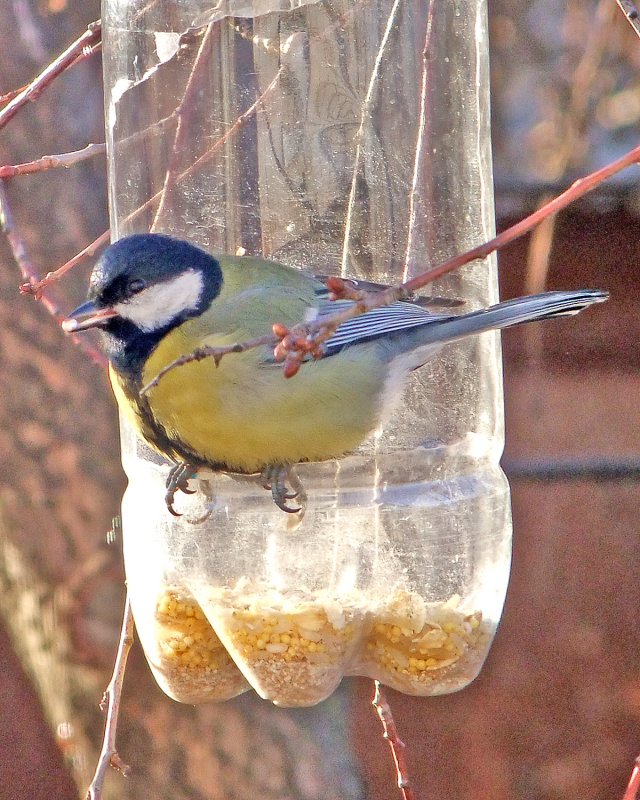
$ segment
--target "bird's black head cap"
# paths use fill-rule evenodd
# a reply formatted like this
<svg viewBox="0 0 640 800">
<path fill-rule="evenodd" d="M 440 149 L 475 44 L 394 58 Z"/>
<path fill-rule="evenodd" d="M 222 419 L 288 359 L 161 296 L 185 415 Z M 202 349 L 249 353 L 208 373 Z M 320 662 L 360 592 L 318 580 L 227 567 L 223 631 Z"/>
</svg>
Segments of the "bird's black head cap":
<svg viewBox="0 0 640 800">
<path fill-rule="evenodd" d="M 99 308 L 117 308 L 120 312 L 103 323 L 107 354 L 116 369 L 131 376 L 139 373 L 146 358 L 166 333 L 189 318 L 198 316 L 205 311 L 220 292 L 223 280 L 221 268 L 217 259 L 201 249 L 185 241 L 161 234 L 135 234 L 119 240 L 107 248 L 96 264 L 91 275 L 88 297 Z M 146 298 L 158 300 L 148 311 L 142 302 Z M 179 304 L 180 290 L 185 293 L 185 304 Z"/>
<path fill-rule="evenodd" d="M 167 235 L 150 233 L 130 235 L 119 240 L 108 247 L 95 265 L 90 280 L 88 298 L 106 306 L 124 301 L 141 289 L 142 282 L 148 286 L 166 281 L 189 269 L 201 272 L 205 277 L 204 295 L 208 296 L 207 306 L 219 292 L 222 282 L 221 267 L 215 258 L 200 248 L 185 241 Z"/>
</svg>

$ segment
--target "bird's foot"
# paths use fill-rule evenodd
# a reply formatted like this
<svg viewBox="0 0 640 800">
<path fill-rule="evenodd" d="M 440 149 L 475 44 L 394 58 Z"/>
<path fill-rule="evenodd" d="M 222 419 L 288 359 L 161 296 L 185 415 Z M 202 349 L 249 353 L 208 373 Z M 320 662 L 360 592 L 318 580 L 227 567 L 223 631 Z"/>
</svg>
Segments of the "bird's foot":
<svg viewBox="0 0 640 800">
<path fill-rule="evenodd" d="M 304 489 L 292 465 L 275 464 L 267 467 L 261 472 L 261 481 L 264 488 L 271 491 L 272 498 L 277 507 L 286 513 L 293 514 L 301 513 L 304 508 Z M 299 507 L 288 506 L 287 501 L 299 497 L 303 500 Z M 291 490 L 287 491 L 287 483 Z"/>
<path fill-rule="evenodd" d="M 165 501 L 167 508 L 172 515 L 177 516 L 182 516 L 175 509 L 173 505 L 177 491 L 181 491 L 186 494 L 194 494 L 195 490 L 189 489 L 188 484 L 189 479 L 193 477 L 196 471 L 194 467 L 187 463 L 178 463 L 171 468 L 166 482 L 166 488 Z"/>
</svg>

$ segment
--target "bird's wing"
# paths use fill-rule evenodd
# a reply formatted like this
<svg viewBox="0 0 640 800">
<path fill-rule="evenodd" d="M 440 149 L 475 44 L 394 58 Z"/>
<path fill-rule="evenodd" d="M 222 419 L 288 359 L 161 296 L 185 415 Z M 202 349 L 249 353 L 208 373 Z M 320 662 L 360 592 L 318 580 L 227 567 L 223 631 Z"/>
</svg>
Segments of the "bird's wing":
<svg viewBox="0 0 640 800">
<path fill-rule="evenodd" d="M 427 325 L 449 318 L 450 315 L 434 314 L 411 302 L 400 301 L 387 306 L 377 308 L 343 322 L 324 344 L 323 356 L 327 357 L 337 354 L 345 347 L 389 335 L 393 333 Z M 316 313 L 306 320 L 310 322 L 320 322 L 334 314 L 346 310 L 354 305 L 353 301 L 343 300 L 331 301 L 322 299 L 312 310 Z M 270 352 L 262 362 L 263 366 L 281 365 L 281 361 L 276 361 Z"/>
<path fill-rule="evenodd" d="M 346 346 L 388 335 L 396 332 L 430 324 L 444 319 L 447 315 L 439 315 L 433 314 L 411 302 L 400 301 L 390 305 L 374 309 L 350 319 L 341 324 L 330 338 L 325 342 L 324 351 L 325 356 L 334 355 Z M 352 305 L 348 300 L 322 304 L 317 319 L 319 320 Z"/>
</svg>

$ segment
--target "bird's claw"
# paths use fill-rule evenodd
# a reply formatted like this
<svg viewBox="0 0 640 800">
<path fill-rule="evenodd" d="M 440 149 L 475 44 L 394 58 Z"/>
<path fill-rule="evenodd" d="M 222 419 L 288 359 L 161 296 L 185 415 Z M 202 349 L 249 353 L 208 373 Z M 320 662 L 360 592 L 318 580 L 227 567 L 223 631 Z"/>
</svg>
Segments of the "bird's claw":
<svg viewBox="0 0 640 800">
<path fill-rule="evenodd" d="M 265 468 L 261 475 L 261 483 L 264 488 L 270 491 L 275 504 L 279 509 L 288 514 L 300 514 L 304 512 L 306 496 L 303 487 L 292 466 L 279 464 L 275 464 Z M 194 494 L 195 490 L 189 488 L 188 483 L 197 470 L 189 463 L 177 463 L 170 469 L 166 484 L 165 502 L 168 510 L 175 517 L 183 516 L 174 509 L 175 496 L 178 491 L 188 494 Z M 299 506 L 290 506 L 287 502 L 299 497 L 302 501 Z"/>
<path fill-rule="evenodd" d="M 195 490 L 188 488 L 188 480 L 193 477 L 195 471 L 192 465 L 184 463 L 178 463 L 171 468 L 166 482 L 166 488 L 165 501 L 168 511 L 174 516 L 178 517 L 183 515 L 176 511 L 173 505 L 175 498 L 176 492 L 180 491 L 186 494 L 194 494 Z"/>
<path fill-rule="evenodd" d="M 300 496 L 303 492 L 302 485 L 299 480 L 292 467 L 287 465 L 275 464 L 265 468 L 262 473 L 261 478 L 262 486 L 266 489 L 271 491 L 272 498 L 276 506 L 285 513 L 296 514 L 303 511 L 304 503 L 296 507 L 289 506 L 286 502 Z M 287 482 L 289 482 L 292 491 L 287 491 Z"/>
</svg>

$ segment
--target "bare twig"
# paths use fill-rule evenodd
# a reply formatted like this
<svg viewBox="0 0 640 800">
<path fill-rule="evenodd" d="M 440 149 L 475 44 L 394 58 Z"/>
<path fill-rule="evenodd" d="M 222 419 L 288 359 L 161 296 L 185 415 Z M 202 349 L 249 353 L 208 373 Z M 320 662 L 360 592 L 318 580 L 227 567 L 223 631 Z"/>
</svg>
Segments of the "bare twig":
<svg viewBox="0 0 640 800">
<path fill-rule="evenodd" d="M 335 299 L 344 298 L 354 300 L 353 306 L 326 317 L 320 321 L 296 325 L 292 329 L 277 323 L 273 326 L 276 342 L 275 357 L 284 361 L 284 377 L 293 377 L 307 354 L 317 358 L 322 357 L 322 345 L 342 323 L 367 311 L 409 298 L 417 291 L 437 279 L 473 261 L 479 261 L 532 230 L 543 221 L 594 189 L 608 178 L 640 160 L 640 144 L 626 154 L 608 165 L 576 181 L 571 187 L 544 206 L 490 240 L 447 260 L 439 265 L 397 286 L 390 287 L 382 291 L 368 292 L 354 289 L 348 282 L 338 278 L 331 278 L 326 282 Z M 234 345 L 230 348 L 211 348 L 208 356 L 218 360 L 229 352 L 242 352 L 253 347 L 261 346 L 272 341 L 267 336 L 248 342 Z M 194 359 L 187 355 L 163 368 L 163 374 Z M 156 385 L 155 377 L 145 389 Z"/>
<path fill-rule="evenodd" d="M 193 361 L 198 361 L 208 358 L 213 358 L 217 366 L 223 356 L 230 353 L 240 353 L 253 348 L 266 345 L 275 345 L 279 341 L 275 335 L 266 335 L 243 343 L 236 343 L 231 345 L 218 347 L 208 346 L 204 346 L 183 357 L 179 358 L 160 371 L 153 379 L 140 390 L 140 395 L 144 395 L 157 386 L 162 377 L 168 372 L 177 367 Z"/>
<path fill-rule="evenodd" d="M 370 115 L 374 92 L 376 88 L 383 56 L 387 43 L 395 22 L 400 4 L 400 0 L 394 0 L 378 50 L 362 107 L 360 124 L 356 136 L 356 148 L 350 192 L 348 202 L 343 243 L 342 264 L 342 274 L 346 273 L 349 250 L 352 218 L 356 202 L 358 178 L 361 157 L 366 131 L 371 125 Z"/>
<path fill-rule="evenodd" d="M 91 257 L 103 246 L 109 243 L 110 239 L 110 230 L 107 230 L 66 263 L 56 270 L 48 273 L 43 279 L 31 281 L 20 286 L 21 293 L 34 295 L 36 299 L 40 299 L 44 290 L 50 285 L 61 278 L 65 274 L 86 258 Z"/>
<path fill-rule="evenodd" d="M 14 90 L 10 91 L 4 94 L 0 95 L 0 106 L 4 105 L 12 100 L 16 97 L 26 89 L 26 85 Z"/>
<path fill-rule="evenodd" d="M 421 175 L 425 153 L 424 143 L 429 112 L 427 101 L 429 70 L 428 55 L 433 29 L 434 4 L 430 2 L 428 12 L 425 39 L 422 55 L 422 72 L 420 102 L 419 127 L 415 151 L 415 155 L 409 203 L 409 221 L 403 278 L 407 280 L 410 268 L 412 254 L 414 249 L 414 238 L 416 229 L 419 206 Z"/>
<path fill-rule="evenodd" d="M 160 201 L 151 227 L 151 231 L 156 229 L 165 210 L 165 207 L 178 178 L 177 173 L 178 163 L 184 142 L 189 130 L 189 124 L 193 109 L 194 96 L 200 89 L 199 82 L 212 54 L 211 39 L 215 26 L 210 22 L 203 37 L 190 74 L 188 79 L 183 97 L 175 112 L 178 120 L 170 159 L 160 197 Z"/>
<path fill-rule="evenodd" d="M 596 188 L 604 181 L 640 160 L 640 144 L 624 155 L 602 168 L 576 181 L 567 189 L 546 205 L 488 241 L 462 254 L 449 259 L 438 266 L 408 281 L 400 287 L 406 292 L 414 292 L 442 276 L 476 259 L 483 259 L 496 250 L 505 246 L 530 231 L 544 219 L 558 212 Z"/>
<path fill-rule="evenodd" d="M 48 65 L 27 87 L 10 101 L 0 112 L 0 130 L 18 113 L 23 106 L 36 99 L 45 88 L 51 84 L 53 80 L 79 59 L 86 52 L 94 52 L 93 48 L 101 39 L 101 22 L 99 20 L 90 24 L 85 32 L 57 58 Z"/>
<path fill-rule="evenodd" d="M 104 154 L 106 151 L 106 146 L 103 142 L 99 144 L 90 144 L 80 150 L 67 153 L 52 155 L 47 155 L 33 161 L 15 165 L 10 165 L 0 166 L 0 179 L 7 179 L 19 176 L 43 171 L 59 167 L 68 168 L 78 163 L 95 156 Z"/>
<path fill-rule="evenodd" d="M 0 229 L 7 239 L 13 255 L 23 277 L 28 280 L 29 284 L 38 282 L 38 275 L 34 265 L 27 253 L 25 244 L 15 224 L 3 181 L 0 179 Z M 85 338 L 74 335 L 73 340 L 90 359 L 99 366 L 105 367 L 107 363 L 106 358 L 94 348 Z M 39 298 L 46 310 L 60 324 L 65 316 L 56 304 L 49 298 L 42 295 Z"/>
<path fill-rule="evenodd" d="M 179 175 L 177 179 L 178 183 L 193 173 L 195 169 L 210 159 L 233 136 L 240 130 L 259 108 L 266 98 L 273 90 L 277 84 L 282 73 L 282 64 L 267 87 L 252 105 L 243 112 L 225 134 L 213 144 L 211 148 L 202 155 L 188 168 Z M 107 230 L 69 261 L 57 270 L 49 273 L 40 282 L 23 284 L 19 289 L 24 293 L 30 293 L 38 296 L 46 287 L 60 279 L 67 272 L 87 257 L 92 257 L 100 247 L 109 242 L 111 232 Z M 130 222 L 152 206 L 161 196 L 163 190 L 160 190 L 125 219 L 124 223 Z"/>
<path fill-rule="evenodd" d="M 106 706 L 106 717 L 102 748 L 93 778 L 87 792 L 87 800 L 102 800 L 105 777 L 110 766 L 118 770 L 126 776 L 130 768 L 120 759 L 116 749 L 116 738 L 119 709 L 127 660 L 129 652 L 133 643 L 134 631 L 134 624 L 129 597 L 127 593 L 124 611 L 120 638 L 112 677 L 106 690 L 101 705 L 102 710 Z"/>
<path fill-rule="evenodd" d="M 8 242 L 15 260 L 20 270 L 22 277 L 30 281 L 37 280 L 37 271 L 27 254 L 25 244 L 16 227 L 3 180 L 0 182 L 0 227 Z M 49 312 L 55 317 L 59 312 L 58 308 L 47 298 L 43 298 L 43 303 Z"/>
<path fill-rule="evenodd" d="M 82 62 L 96 53 L 101 50 L 101 42 L 99 42 L 90 47 L 85 47 L 82 51 L 68 67 L 72 67 Z M 28 89 L 29 83 L 14 90 L 8 92 L 0 96 L 0 107 L 6 104 Z"/>
<path fill-rule="evenodd" d="M 417 800 L 408 773 L 408 768 L 405 756 L 405 744 L 399 737 L 391 709 L 383 689 L 379 681 L 374 681 L 375 691 L 372 703 L 382 724 L 383 730 L 383 736 L 387 741 L 391 750 L 396 768 L 397 784 L 402 793 L 403 800 Z"/>
<path fill-rule="evenodd" d="M 634 2 L 630 0 L 616 0 L 619 6 L 625 15 L 627 19 L 638 35 L 640 36 L 640 14 Z"/>
</svg>

